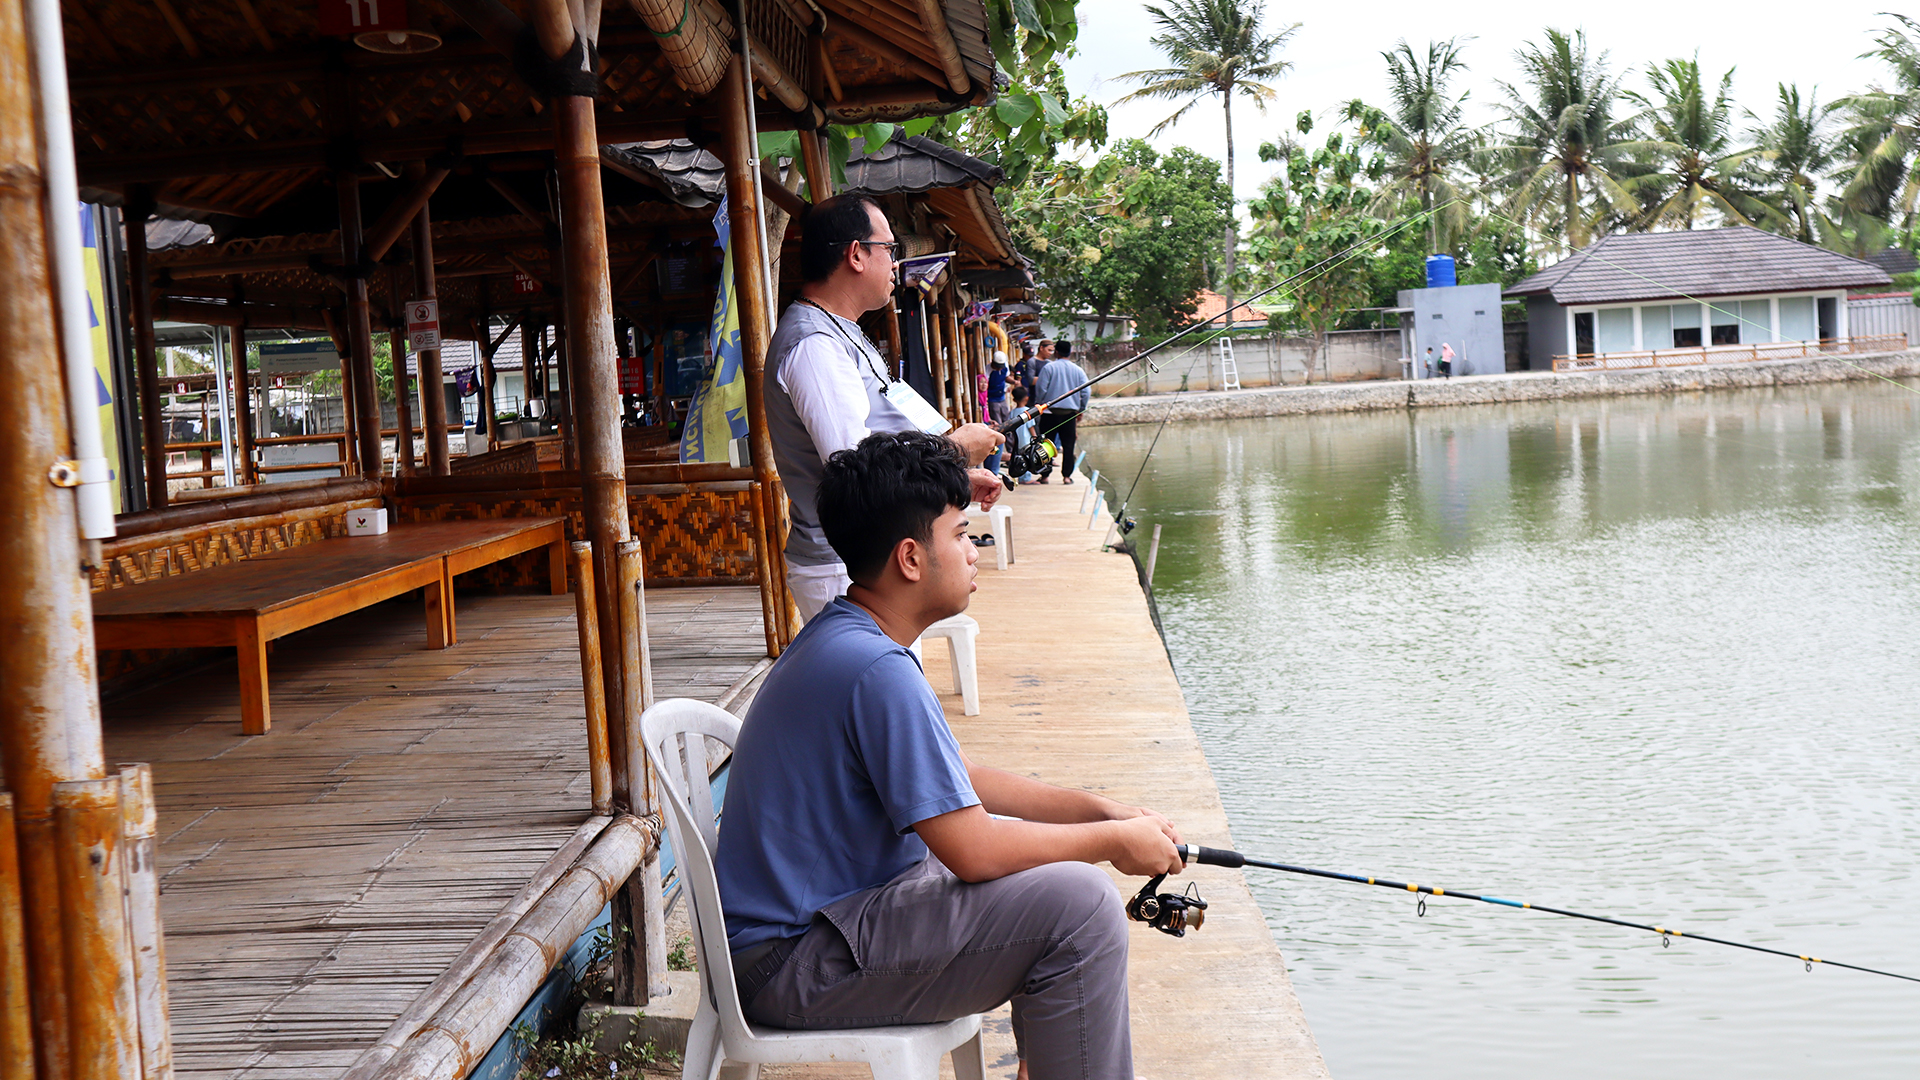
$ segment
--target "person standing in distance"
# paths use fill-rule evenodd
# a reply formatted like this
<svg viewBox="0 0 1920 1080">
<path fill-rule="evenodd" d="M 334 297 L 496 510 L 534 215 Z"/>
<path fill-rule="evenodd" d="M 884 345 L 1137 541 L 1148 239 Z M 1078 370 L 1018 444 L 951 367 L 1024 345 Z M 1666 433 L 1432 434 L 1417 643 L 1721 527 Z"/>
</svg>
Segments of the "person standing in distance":
<svg viewBox="0 0 1920 1080">
<path fill-rule="evenodd" d="M 1443 342 L 1439 363 L 1439 370 L 1444 378 L 1450 379 L 1455 354 L 1450 345 Z"/>
<path fill-rule="evenodd" d="M 1072 349 L 1071 341 L 1063 341 L 1058 344 L 1059 355 L 1046 364 L 1039 374 L 1039 403 L 1055 402 L 1040 419 L 1039 428 L 1042 435 L 1053 439 L 1060 450 L 1060 459 L 1064 484 L 1072 484 L 1077 440 L 1077 422 L 1090 400 L 1089 380 L 1084 370 L 1070 358 Z"/>
<path fill-rule="evenodd" d="M 785 547 L 789 585 L 802 617 L 809 620 L 848 588 L 850 577 L 819 525 L 815 501 L 825 461 L 837 451 L 853 448 L 870 433 L 920 430 L 914 416 L 932 411 L 903 381 L 893 378 L 885 358 L 857 325 L 858 317 L 891 303 L 899 246 L 884 213 L 870 197 L 852 192 L 817 203 L 804 218 L 801 250 L 802 294 L 781 316 L 769 346 L 763 391 L 774 458 L 790 498 L 792 526 Z M 976 422 L 947 433 L 969 464 L 973 499 L 990 507 L 1004 490 L 994 476 L 978 466 L 1004 439 L 997 431 Z"/>
</svg>

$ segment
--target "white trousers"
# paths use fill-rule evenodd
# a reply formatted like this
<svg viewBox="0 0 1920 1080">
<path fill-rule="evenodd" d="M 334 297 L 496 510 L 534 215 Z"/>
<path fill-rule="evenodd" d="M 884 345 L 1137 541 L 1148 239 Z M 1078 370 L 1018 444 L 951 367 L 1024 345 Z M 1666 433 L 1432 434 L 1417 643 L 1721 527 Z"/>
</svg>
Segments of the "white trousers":
<svg viewBox="0 0 1920 1080">
<path fill-rule="evenodd" d="M 852 582 L 843 563 L 837 562 L 823 565 L 788 565 L 787 581 L 796 605 L 803 619 L 809 621 L 836 598 L 844 594 Z"/>
</svg>

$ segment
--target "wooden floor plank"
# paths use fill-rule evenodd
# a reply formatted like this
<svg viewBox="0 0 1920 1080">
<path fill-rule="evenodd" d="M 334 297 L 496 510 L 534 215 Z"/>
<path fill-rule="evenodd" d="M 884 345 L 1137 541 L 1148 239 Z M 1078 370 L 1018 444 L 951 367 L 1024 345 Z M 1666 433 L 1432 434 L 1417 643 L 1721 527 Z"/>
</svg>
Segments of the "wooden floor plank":
<svg viewBox="0 0 1920 1080">
<path fill-rule="evenodd" d="M 177 1074 L 185 1080 L 325 1080 L 343 1073 L 588 816 L 584 715 L 572 596 L 457 596 L 461 643 L 443 652 L 428 652 L 415 603 L 395 600 L 282 639 L 274 649 L 275 727 L 264 737 L 239 736 L 237 676 L 226 663 L 106 706 L 108 760 L 152 762 L 162 838 L 159 855 Z M 673 694 L 716 699 L 765 656 L 758 597 L 752 588 L 651 590 L 646 597 L 656 679 Z"/>
</svg>

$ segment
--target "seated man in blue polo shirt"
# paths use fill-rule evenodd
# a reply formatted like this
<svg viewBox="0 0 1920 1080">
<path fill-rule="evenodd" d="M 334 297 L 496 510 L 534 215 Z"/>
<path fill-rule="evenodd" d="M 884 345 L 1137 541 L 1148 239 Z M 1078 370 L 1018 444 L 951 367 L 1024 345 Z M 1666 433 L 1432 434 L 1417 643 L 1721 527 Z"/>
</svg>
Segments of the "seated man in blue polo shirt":
<svg viewBox="0 0 1920 1080">
<path fill-rule="evenodd" d="M 974 763 L 961 751 L 910 646 L 932 623 L 966 610 L 978 555 L 967 534 L 970 490 L 966 463 L 950 441 L 918 432 L 877 433 L 829 458 L 818 496 L 819 521 L 854 583 L 807 624 L 772 668 L 741 728 L 720 829 L 716 867 L 744 1010 L 752 1021 L 789 1029 L 941 1022 L 1010 1002 L 1023 1075 L 1035 1080 L 1132 1080 L 1126 977 L 1127 935 L 1121 898 L 1109 877 L 1091 864 L 1107 861 L 1130 876 L 1181 871 L 1177 834 L 1160 814 Z"/>
</svg>

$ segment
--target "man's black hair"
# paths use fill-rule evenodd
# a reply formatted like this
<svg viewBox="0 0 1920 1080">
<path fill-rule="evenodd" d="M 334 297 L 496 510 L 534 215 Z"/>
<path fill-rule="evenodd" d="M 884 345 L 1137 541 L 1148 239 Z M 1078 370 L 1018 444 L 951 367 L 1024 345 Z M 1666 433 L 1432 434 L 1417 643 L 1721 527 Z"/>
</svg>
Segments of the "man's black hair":
<svg viewBox="0 0 1920 1080">
<path fill-rule="evenodd" d="M 850 192 L 830 198 L 812 207 L 804 217 L 800 264 L 803 281 L 811 283 L 825 281 L 841 263 L 848 243 L 873 238 L 873 227 L 869 208 L 880 209 L 874 199 L 864 193 Z"/>
<path fill-rule="evenodd" d="M 1063 339 L 1055 343 L 1056 358 L 1070 358 L 1073 348 L 1072 341 Z"/>
<path fill-rule="evenodd" d="M 946 438 L 918 431 L 872 433 L 852 449 L 837 451 L 827 461 L 817 495 L 817 514 L 829 542 L 846 566 L 850 578 L 864 584 L 872 582 L 902 539 L 912 538 L 924 544 L 931 543 L 934 523 L 949 507 L 965 508 L 972 500 L 967 464 L 958 447 Z"/>
</svg>

